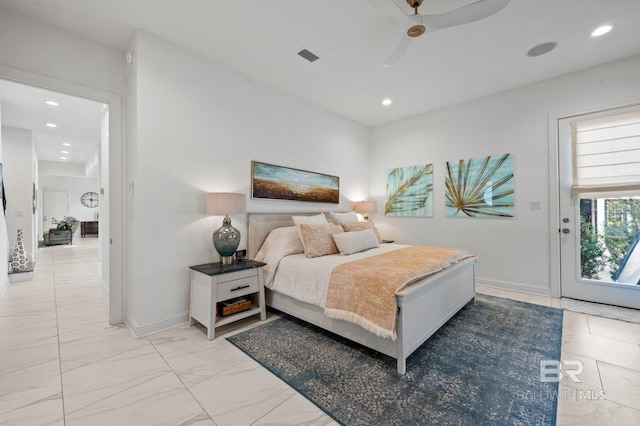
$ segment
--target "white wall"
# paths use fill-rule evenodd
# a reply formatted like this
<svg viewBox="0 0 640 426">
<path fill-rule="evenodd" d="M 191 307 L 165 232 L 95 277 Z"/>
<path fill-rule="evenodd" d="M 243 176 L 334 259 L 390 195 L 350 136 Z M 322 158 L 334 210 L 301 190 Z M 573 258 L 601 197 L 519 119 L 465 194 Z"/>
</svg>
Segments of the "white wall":
<svg viewBox="0 0 640 426">
<path fill-rule="evenodd" d="M 39 164 L 40 173 L 44 175 L 66 176 L 73 177 L 86 177 L 86 169 L 84 165 L 80 164 L 76 164 L 41 160 Z"/>
<path fill-rule="evenodd" d="M 68 215 L 74 217 L 80 221 L 93 221 L 97 220 L 98 208 L 88 208 L 81 204 L 81 197 L 84 193 L 89 192 L 99 193 L 99 178 L 55 176 L 40 174 L 39 183 L 40 184 L 38 197 L 40 206 L 43 206 L 43 194 L 48 191 L 69 192 L 69 210 Z M 42 239 L 42 232 L 55 227 L 49 220 L 43 222 L 43 209 L 38 210 L 38 218 L 40 226 L 39 238 Z M 79 238 L 81 233 L 79 227 L 74 234 L 74 238 Z"/>
<path fill-rule="evenodd" d="M 134 186 L 134 182 L 138 182 L 138 137 L 137 122 L 138 108 L 137 104 L 138 94 L 138 65 L 139 61 L 136 56 L 131 64 L 127 67 L 127 89 L 126 108 L 127 112 L 126 123 L 127 142 L 125 148 L 124 158 L 126 158 L 126 193 L 126 210 L 124 218 L 126 240 L 125 241 L 125 249 L 127 256 L 124 273 L 126 282 L 132 283 L 124 287 L 123 300 L 124 304 L 123 309 L 125 321 L 131 329 L 133 322 L 136 326 L 140 321 L 133 312 L 136 306 L 140 306 L 137 283 L 140 275 L 139 270 L 139 241 L 140 235 L 138 231 L 140 220 L 140 197 L 133 197 L 138 190 Z M 136 37 L 132 42 L 131 51 L 138 53 L 138 41 Z"/>
<path fill-rule="evenodd" d="M 0 6 L 0 65 L 66 82 L 112 93 L 122 93 L 125 85 L 124 62 L 124 53 L 110 47 L 56 28 L 47 23 L 28 18 Z"/>
<path fill-rule="evenodd" d="M 549 115 L 579 112 L 625 104 L 640 91 L 640 55 L 632 58 L 479 99 L 374 128 L 372 134 L 371 191 L 382 209 L 374 218 L 385 238 L 392 238 L 399 242 L 463 247 L 478 255 L 477 275 L 478 283 L 543 294 L 550 294 L 550 266 L 549 175 L 557 171 L 549 169 Z M 506 153 L 514 154 L 515 182 L 515 219 L 444 218 L 444 179 L 446 162 Z M 434 218 L 393 218 L 384 216 L 386 169 L 393 167 L 434 163 Z M 530 210 L 530 201 L 541 201 L 542 210 Z"/>
<path fill-rule="evenodd" d="M 135 223 L 129 228 L 134 267 L 129 270 L 129 281 L 135 283 L 135 291 L 127 295 L 127 321 L 136 334 L 144 334 L 185 320 L 188 311 L 189 279 L 188 266 L 217 260 L 211 241 L 211 235 L 221 224 L 222 218 L 205 216 L 205 193 L 215 191 L 241 192 L 247 194 L 249 212 L 283 211 L 350 210 L 352 202 L 367 196 L 369 185 L 369 129 L 189 52 L 141 32 L 133 46 L 135 60 L 130 72 L 129 136 L 128 161 L 133 190 L 128 219 Z M 339 176 L 341 197 L 339 205 L 249 199 L 252 160 L 256 160 Z M 246 246 L 246 217 L 232 217 L 233 224 L 243 235 L 240 249 Z"/>
<path fill-rule="evenodd" d="M 37 247 L 34 224 L 35 224 L 33 209 L 33 179 L 35 174 L 34 165 L 34 144 L 31 131 L 27 130 L 6 127 L 2 128 L 3 161 L 3 182 L 7 201 L 6 220 L 10 254 L 15 249 L 18 228 L 23 230 L 25 251 L 33 258 L 37 255 Z"/>
<path fill-rule="evenodd" d="M 95 150 L 87 161 L 84 166 L 85 171 L 84 172 L 84 176 L 91 177 L 100 177 L 100 172 L 101 150 L 102 144 L 100 144 Z M 108 142 L 108 131 L 106 139 Z M 102 126 L 104 127 L 105 122 Z M 105 140 L 103 137 L 102 140 Z"/>
</svg>

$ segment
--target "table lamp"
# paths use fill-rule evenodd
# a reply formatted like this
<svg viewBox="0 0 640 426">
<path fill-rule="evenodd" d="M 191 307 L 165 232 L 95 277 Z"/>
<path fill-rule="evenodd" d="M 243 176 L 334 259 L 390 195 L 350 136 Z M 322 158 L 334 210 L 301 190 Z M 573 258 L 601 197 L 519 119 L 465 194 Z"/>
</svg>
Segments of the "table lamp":
<svg viewBox="0 0 640 426">
<path fill-rule="evenodd" d="M 365 201 L 354 202 L 353 207 L 354 211 L 363 215 L 365 222 L 370 220 L 368 216 L 369 213 L 373 213 L 377 212 L 377 204 L 375 201 L 371 201 L 363 200 Z"/>
<path fill-rule="evenodd" d="M 238 193 L 209 193 L 207 197 L 206 213 L 210 215 L 225 215 L 222 226 L 214 232 L 212 238 L 214 246 L 220 257 L 220 264 L 227 265 L 233 263 L 233 257 L 240 243 L 241 235 L 239 231 L 231 226 L 230 214 L 246 214 L 246 195 Z"/>
</svg>

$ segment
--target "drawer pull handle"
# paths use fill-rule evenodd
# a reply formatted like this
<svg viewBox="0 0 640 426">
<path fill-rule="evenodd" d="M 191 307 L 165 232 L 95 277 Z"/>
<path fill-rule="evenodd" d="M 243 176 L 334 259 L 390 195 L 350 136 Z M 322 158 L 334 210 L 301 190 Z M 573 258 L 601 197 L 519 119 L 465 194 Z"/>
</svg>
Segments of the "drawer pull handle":
<svg viewBox="0 0 640 426">
<path fill-rule="evenodd" d="M 236 288 L 229 290 L 233 292 L 234 291 L 242 290 L 243 289 L 248 288 L 251 286 L 249 285 L 245 285 L 243 286 L 239 286 Z"/>
</svg>

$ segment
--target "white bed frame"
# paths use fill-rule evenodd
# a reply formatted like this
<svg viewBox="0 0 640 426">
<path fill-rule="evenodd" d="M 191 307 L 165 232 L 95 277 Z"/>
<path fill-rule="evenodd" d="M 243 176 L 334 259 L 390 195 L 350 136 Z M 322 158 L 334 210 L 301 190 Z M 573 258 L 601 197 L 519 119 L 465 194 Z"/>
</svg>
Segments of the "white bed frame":
<svg viewBox="0 0 640 426">
<path fill-rule="evenodd" d="M 379 337 L 354 324 L 340 320 L 331 319 L 325 316 L 322 308 L 306 303 L 267 289 L 266 294 L 266 302 L 268 306 L 315 325 L 389 356 L 397 360 L 397 372 L 405 375 L 407 358 L 453 316 L 470 301 L 475 299 L 475 257 L 460 262 L 446 270 L 426 278 L 413 284 L 397 294 L 398 315 L 396 328 L 397 334 L 396 341 Z M 253 258 L 272 229 L 285 226 L 293 226 L 291 215 L 310 215 L 318 213 L 249 213 L 248 218 L 248 259 Z"/>
</svg>

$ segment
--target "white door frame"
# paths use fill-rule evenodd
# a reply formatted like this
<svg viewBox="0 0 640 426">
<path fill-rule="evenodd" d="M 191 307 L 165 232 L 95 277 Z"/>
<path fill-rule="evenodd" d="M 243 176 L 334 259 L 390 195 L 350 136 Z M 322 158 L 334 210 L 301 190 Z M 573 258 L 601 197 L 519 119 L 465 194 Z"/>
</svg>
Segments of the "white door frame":
<svg viewBox="0 0 640 426">
<path fill-rule="evenodd" d="M 582 115 L 592 114 L 609 110 L 614 110 L 631 107 L 640 104 L 640 98 L 627 98 L 614 102 L 582 108 L 578 110 L 550 113 L 548 117 L 548 150 L 549 184 L 549 231 L 550 273 L 549 277 L 551 296 L 557 298 L 561 297 L 561 262 L 560 257 L 561 235 L 559 192 L 559 155 L 558 124 L 560 120 Z"/>
<path fill-rule="evenodd" d="M 125 245 L 124 236 L 125 223 L 123 190 L 122 190 L 126 169 L 123 155 L 124 125 L 124 108 L 122 104 L 122 97 L 119 95 L 27 72 L 4 66 L 0 66 L 0 78 L 28 85 L 101 102 L 109 105 L 109 166 L 108 181 L 101 183 L 105 189 L 105 193 L 109 195 L 109 210 L 101 213 L 101 220 L 107 220 L 109 224 L 109 235 L 103 236 L 109 249 L 109 261 L 107 265 L 103 264 L 103 276 L 108 277 L 109 299 L 109 323 L 114 324 L 122 323 L 124 319 L 124 249 Z"/>
</svg>

